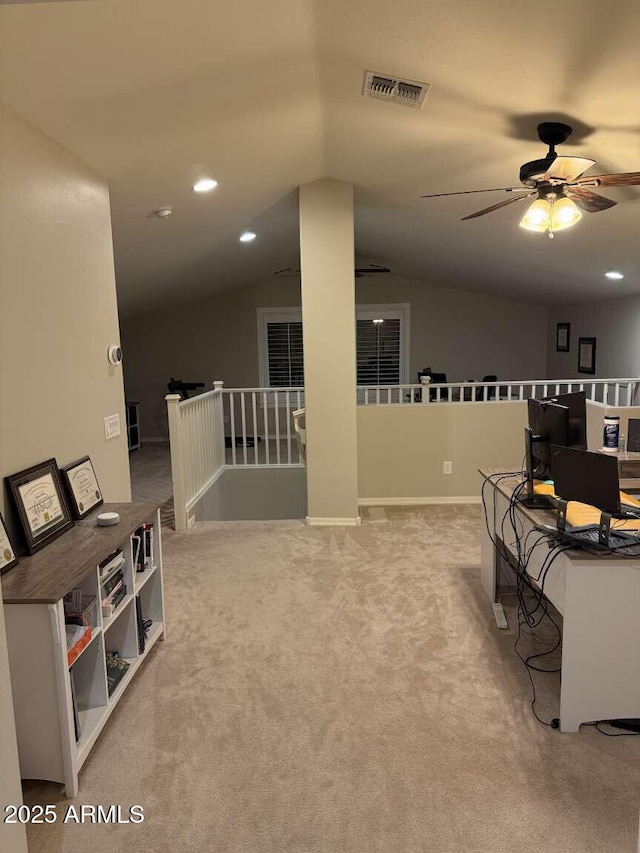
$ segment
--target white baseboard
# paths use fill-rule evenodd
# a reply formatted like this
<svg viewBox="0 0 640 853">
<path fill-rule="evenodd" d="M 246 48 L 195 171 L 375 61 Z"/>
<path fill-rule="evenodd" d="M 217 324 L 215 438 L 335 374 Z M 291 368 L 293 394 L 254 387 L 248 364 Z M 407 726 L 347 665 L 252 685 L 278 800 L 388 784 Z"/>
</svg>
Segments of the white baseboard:
<svg viewBox="0 0 640 853">
<path fill-rule="evenodd" d="M 361 520 L 360 516 L 343 518 L 338 517 L 334 518 L 330 517 L 312 517 L 306 516 L 306 524 L 309 526 L 316 526 L 320 527 L 325 526 L 357 526 L 361 524 Z"/>
<path fill-rule="evenodd" d="M 473 496 L 446 496 L 412 497 L 380 497 L 360 498 L 358 501 L 359 506 L 408 506 L 427 505 L 450 504 L 481 504 L 481 496 L 475 495 Z"/>
</svg>

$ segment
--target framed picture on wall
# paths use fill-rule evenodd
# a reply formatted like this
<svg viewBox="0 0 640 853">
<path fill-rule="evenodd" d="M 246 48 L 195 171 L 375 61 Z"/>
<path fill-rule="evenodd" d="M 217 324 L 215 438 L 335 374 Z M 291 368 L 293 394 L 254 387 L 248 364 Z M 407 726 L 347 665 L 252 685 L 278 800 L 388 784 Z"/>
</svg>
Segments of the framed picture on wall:
<svg viewBox="0 0 640 853">
<path fill-rule="evenodd" d="M 579 373 L 595 374 L 595 367 L 596 337 L 580 337 L 578 351 L 578 365 L 577 369 Z"/>
<path fill-rule="evenodd" d="M 52 458 L 5 478 L 17 509 L 19 518 L 24 532 L 28 551 L 31 555 L 74 525 L 65 497 L 64 491 L 56 460 Z"/>
<path fill-rule="evenodd" d="M 570 352 L 570 323 L 557 323 L 556 340 L 556 351 L 561 352 Z"/>
</svg>

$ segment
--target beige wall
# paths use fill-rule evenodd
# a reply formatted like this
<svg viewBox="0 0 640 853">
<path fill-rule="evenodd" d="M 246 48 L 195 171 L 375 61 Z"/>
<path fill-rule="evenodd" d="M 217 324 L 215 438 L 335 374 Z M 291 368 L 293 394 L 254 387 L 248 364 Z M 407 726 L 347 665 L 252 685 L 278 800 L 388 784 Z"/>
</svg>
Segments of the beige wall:
<svg viewBox="0 0 640 853">
<path fill-rule="evenodd" d="M 524 455 L 524 428 L 527 423 L 526 402 L 492 402 L 483 403 L 456 403 L 432 405 L 358 406 L 358 462 L 360 499 L 386 498 L 459 497 L 479 496 L 480 492 L 479 468 L 503 468 L 520 471 Z M 451 461 L 453 473 L 449 475 L 442 474 L 444 461 Z"/>
<path fill-rule="evenodd" d="M 63 465 L 87 453 L 91 456 L 106 500 L 130 500 L 130 490 L 121 368 L 108 365 L 107 346 L 119 342 L 119 334 L 107 185 L 75 157 L 9 111 L 1 111 L 0 206 L 0 385 L 3 404 L 0 410 L 0 475 L 4 476 L 53 456 Z M 118 413 L 122 423 L 122 436 L 105 442 L 103 417 Z"/>
<path fill-rule="evenodd" d="M 130 500 L 130 484 L 124 420 L 124 399 L 121 369 L 107 365 L 107 346 L 119 341 L 108 191 L 105 183 L 76 158 L 14 114 L 0 106 L 0 400 L 0 477 L 54 456 L 61 465 L 87 453 L 91 456 L 106 500 Z M 0 803 L 20 802 L 21 793 L 16 764 L 16 751 L 3 620 L 0 616 Z M 118 412 L 124 425 L 121 437 L 105 443 L 103 417 Z M 3 826 L 1 848 L 17 853 L 26 849 L 21 832 L 6 840 Z M 0 506 L 11 528 L 11 513 L 2 495 Z"/>
<path fill-rule="evenodd" d="M 170 311 L 151 312 L 122 321 L 126 394 L 128 398 L 141 402 L 142 440 L 167 438 L 165 402 L 166 383 L 171 375 L 186 380 L 201 380 L 209 384 L 221 378 L 227 387 L 253 387 L 259 382 L 256 308 L 300 306 L 300 285 L 298 279 L 275 278 L 266 282 L 216 295 L 204 300 L 183 304 Z M 434 370 L 446 372 L 449 380 L 456 381 L 496 374 L 501 379 L 545 378 L 546 371 L 548 309 L 466 291 L 440 287 L 391 275 L 356 279 L 356 300 L 358 304 L 409 303 L 411 314 L 410 344 L 411 356 L 411 379 L 415 380 L 419 369 L 429 366 Z"/>
</svg>

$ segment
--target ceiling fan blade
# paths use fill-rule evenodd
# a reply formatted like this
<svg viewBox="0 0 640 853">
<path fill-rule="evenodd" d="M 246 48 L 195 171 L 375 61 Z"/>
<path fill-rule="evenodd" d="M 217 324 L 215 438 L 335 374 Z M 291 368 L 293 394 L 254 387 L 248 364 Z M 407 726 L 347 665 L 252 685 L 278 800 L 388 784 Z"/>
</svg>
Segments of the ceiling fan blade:
<svg viewBox="0 0 640 853">
<path fill-rule="evenodd" d="M 611 200 L 584 187 L 567 187 L 564 194 L 569 198 L 581 209 L 588 212 L 597 212 L 608 209 L 616 205 L 618 203 Z"/>
<path fill-rule="evenodd" d="M 552 163 L 543 177 L 542 181 L 555 181 L 571 182 L 575 180 L 589 168 L 595 164 L 595 161 L 591 159 L 569 156 L 558 156 Z"/>
<path fill-rule="evenodd" d="M 534 191 L 512 198 L 506 200 L 476 212 L 467 216 L 463 217 L 461 221 L 467 220 L 481 216 L 511 204 L 523 198 L 527 198 L 538 193 Z"/>
<path fill-rule="evenodd" d="M 584 184 L 596 186 L 636 186 L 640 185 L 640 172 L 631 172 L 629 173 L 624 173 L 590 176 L 579 179 L 575 182 L 579 185 Z"/>
<path fill-rule="evenodd" d="M 528 188 L 518 187 L 510 187 L 508 188 L 495 188 L 476 190 L 441 193 L 432 194 L 419 196 L 421 198 L 429 198 L 449 196 L 487 192 L 526 192 Z"/>
<path fill-rule="evenodd" d="M 392 272 L 389 267 L 379 266 L 372 266 L 374 267 L 359 268 L 355 268 L 354 272 L 357 277 L 359 277 L 370 274 L 388 273 Z"/>
</svg>

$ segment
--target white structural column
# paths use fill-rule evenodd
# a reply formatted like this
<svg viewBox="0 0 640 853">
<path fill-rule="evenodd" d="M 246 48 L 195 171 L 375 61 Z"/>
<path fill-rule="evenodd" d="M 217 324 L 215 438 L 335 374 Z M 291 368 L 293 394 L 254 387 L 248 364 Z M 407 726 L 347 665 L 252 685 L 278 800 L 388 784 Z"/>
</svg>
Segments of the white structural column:
<svg viewBox="0 0 640 853">
<path fill-rule="evenodd" d="M 359 523 L 358 497 L 356 395 L 355 312 L 353 194 L 352 184 L 330 179 L 324 179 L 299 187 L 302 307 L 304 350 L 307 493 L 307 522 L 311 525 L 354 525 Z"/>
</svg>

